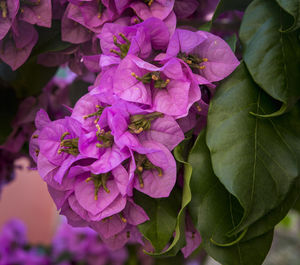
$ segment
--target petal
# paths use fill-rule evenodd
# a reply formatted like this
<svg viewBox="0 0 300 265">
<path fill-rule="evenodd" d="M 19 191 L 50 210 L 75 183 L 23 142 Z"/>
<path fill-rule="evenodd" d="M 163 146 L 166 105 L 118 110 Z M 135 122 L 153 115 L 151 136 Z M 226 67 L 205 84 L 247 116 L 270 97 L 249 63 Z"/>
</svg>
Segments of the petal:
<svg viewBox="0 0 300 265">
<path fill-rule="evenodd" d="M 145 221 L 149 220 L 149 218 L 143 208 L 133 202 L 133 200 L 129 199 L 124 210 L 124 216 L 129 224 L 137 226 L 138 225 L 145 222 Z"/>
<path fill-rule="evenodd" d="M 158 151 L 146 155 L 150 162 L 156 166 L 160 167 L 162 170 L 162 176 L 159 176 L 157 170 L 147 170 L 143 172 L 142 176 L 144 184 L 143 188 L 140 187 L 139 182 L 137 178 L 135 178 L 134 187 L 138 190 L 154 198 L 168 197 L 174 186 L 176 181 L 176 163 L 174 158 L 168 149 L 162 145 L 158 143 L 151 141 L 147 141 L 142 143 L 145 147 L 158 149 Z"/>
<path fill-rule="evenodd" d="M 95 174 L 105 173 L 108 172 L 119 165 L 120 164 L 131 155 L 129 153 L 127 150 L 120 150 L 116 145 L 115 143 L 111 148 L 105 148 L 105 151 L 101 157 L 95 162 L 90 166 L 91 171 Z"/>
<path fill-rule="evenodd" d="M 101 212 L 113 202 L 119 194 L 119 191 L 117 186 L 114 181 L 110 180 L 108 180 L 106 185 L 110 192 L 108 193 L 101 187 L 98 192 L 98 198 L 99 199 L 95 200 L 94 195 L 95 188 L 92 180 L 88 182 L 87 182 L 83 180 L 76 183 L 74 188 L 75 194 L 75 196 L 78 202 L 85 210 L 94 215 L 95 215 Z"/>
<path fill-rule="evenodd" d="M 91 220 L 94 221 L 99 221 L 116 214 L 121 212 L 125 207 L 126 203 L 126 198 L 122 197 L 124 196 L 119 195 L 112 203 L 101 212 L 99 214 L 95 215 L 93 215 L 89 214 Z"/>
<path fill-rule="evenodd" d="M 184 81 L 176 80 L 171 80 L 168 85 L 166 89 L 158 89 L 154 92 L 153 99 L 153 110 L 172 116 L 183 116 L 187 115 L 188 111 L 189 105 L 188 97 L 191 84 L 192 83 Z"/>
<path fill-rule="evenodd" d="M 112 175 L 114 176 L 114 180 L 117 186 L 120 193 L 124 196 L 125 196 L 127 192 L 127 188 L 129 183 L 129 177 L 128 173 L 122 165 L 120 165 L 118 166 L 112 170 Z"/>
<path fill-rule="evenodd" d="M 140 140 L 143 141 L 147 140 L 151 141 L 155 141 L 160 143 L 166 146 L 169 150 L 173 150 L 184 138 L 184 135 L 181 129 L 178 124 L 173 117 L 165 115 L 164 117 L 155 120 L 151 123 L 151 127 L 150 130 L 145 131 L 141 134 L 139 136 Z"/>
<path fill-rule="evenodd" d="M 97 222 L 93 222 L 91 225 L 92 228 L 103 237 L 105 238 L 109 238 L 119 233 L 126 227 L 126 223 L 122 221 L 120 215 L 117 214 L 110 217 Z"/>
<path fill-rule="evenodd" d="M 200 75 L 201 75 L 211 82 L 219 81 L 223 79 L 233 72 L 239 64 L 239 62 L 229 46 L 224 40 L 219 37 L 207 32 L 201 31 L 196 32 L 201 36 L 205 36 L 206 40 L 196 47 L 193 52 L 198 55 L 202 58 L 206 58 L 209 60 L 201 64 L 201 65 L 205 66 L 205 69 L 200 70 Z"/>
</svg>

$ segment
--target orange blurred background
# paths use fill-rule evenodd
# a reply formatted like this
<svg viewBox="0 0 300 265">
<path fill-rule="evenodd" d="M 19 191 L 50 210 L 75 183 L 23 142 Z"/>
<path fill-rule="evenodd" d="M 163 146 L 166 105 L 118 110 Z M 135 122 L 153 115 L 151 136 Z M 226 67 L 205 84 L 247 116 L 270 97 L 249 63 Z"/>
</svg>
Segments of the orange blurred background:
<svg viewBox="0 0 300 265">
<path fill-rule="evenodd" d="M 29 162 L 27 158 L 21 158 L 15 161 L 16 170 L 15 171 L 15 179 L 4 187 L 0 195 L 0 234 L 3 226 L 9 219 L 16 218 L 22 220 L 25 224 L 27 228 L 27 233 L 30 243 L 35 244 L 49 244 L 51 241 L 59 221 L 57 210 L 47 190 L 47 185 L 41 178 L 36 170 L 29 169 Z"/>
</svg>

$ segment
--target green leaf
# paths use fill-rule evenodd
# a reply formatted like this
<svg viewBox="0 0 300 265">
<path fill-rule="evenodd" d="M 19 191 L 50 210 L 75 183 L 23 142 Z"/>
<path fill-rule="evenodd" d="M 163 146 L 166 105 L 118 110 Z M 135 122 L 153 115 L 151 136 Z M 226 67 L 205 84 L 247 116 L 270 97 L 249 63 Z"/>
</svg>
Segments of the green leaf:
<svg viewBox="0 0 300 265">
<path fill-rule="evenodd" d="M 246 231 L 237 236 L 228 237 L 227 232 L 237 225 L 243 214 L 243 210 L 236 199 L 225 188 L 214 174 L 211 163 L 210 154 L 205 142 L 205 131 L 202 131 L 198 137 L 196 142 L 190 153 L 189 160 L 193 168 L 191 182 L 192 200 L 189 206 L 190 212 L 196 226 L 200 232 L 205 250 L 215 259 L 224 265 L 261 265 L 271 245 L 273 232 L 272 230 L 262 236 L 243 242 L 243 238 L 248 232 Z M 224 244 L 227 247 L 219 247 Z"/>
<path fill-rule="evenodd" d="M 297 180 L 284 200 L 284 201 L 266 215 L 249 227 L 248 232 L 244 239 L 244 240 L 248 240 L 261 235 L 269 231 L 282 220 L 283 220 L 293 206 L 296 205 L 297 200 L 300 196 L 299 189 L 300 191 L 300 179 L 297 179 Z"/>
<path fill-rule="evenodd" d="M 276 0 L 279 5 L 289 14 L 293 17 L 294 20 L 293 25 L 292 25 L 287 29 L 282 32 L 288 32 L 296 30 L 300 27 L 300 4 L 299 0 Z"/>
<path fill-rule="evenodd" d="M 255 82 L 260 86 L 270 95 L 277 100 L 282 102 L 288 106 L 285 111 L 289 110 L 292 105 L 300 98 L 300 91 L 299 87 L 300 79 L 299 71 L 300 67 L 300 55 L 299 42 L 297 38 L 297 32 L 285 33 L 279 31 L 284 26 L 285 18 L 282 11 L 275 1 L 271 0 L 255 0 L 250 4 L 245 13 L 240 30 L 240 36 L 243 46 L 245 63 Z M 281 115 L 283 111 L 279 111 L 276 115 Z"/>
<path fill-rule="evenodd" d="M 236 50 L 237 36 L 234 34 L 230 36 L 226 41 L 234 53 Z"/>
<path fill-rule="evenodd" d="M 237 198 L 244 209 L 244 215 L 240 223 L 235 230 L 237 234 L 279 205 L 285 198 L 299 173 L 300 143 L 300 120 L 298 111 L 275 118 L 269 119 L 261 119 L 250 114 L 252 112 L 264 114 L 273 112 L 276 107 L 273 100 L 258 87 L 253 81 L 242 63 L 238 68 L 219 88 L 211 103 L 208 116 L 207 143 L 211 153 L 213 168 L 216 175 L 229 192 Z"/>
<path fill-rule="evenodd" d="M 177 204 L 175 192 L 173 192 L 168 198 L 160 199 L 154 199 L 147 196 L 141 193 L 135 194 L 136 202 L 143 207 L 150 219 L 150 220 L 140 225 L 139 224 L 139 229 L 143 236 L 149 240 L 157 252 L 161 252 L 170 240 L 172 236 L 175 229 L 178 210 L 181 206 Z"/>
</svg>

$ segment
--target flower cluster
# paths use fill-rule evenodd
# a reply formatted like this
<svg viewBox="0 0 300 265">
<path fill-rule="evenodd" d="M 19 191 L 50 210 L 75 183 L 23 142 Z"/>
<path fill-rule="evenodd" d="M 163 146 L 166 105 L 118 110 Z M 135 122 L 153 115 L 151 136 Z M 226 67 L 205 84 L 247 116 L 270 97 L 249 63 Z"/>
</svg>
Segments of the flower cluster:
<svg viewBox="0 0 300 265">
<path fill-rule="evenodd" d="M 75 64 L 78 70 L 82 65 L 90 71 L 98 74 L 88 93 L 79 99 L 72 110 L 70 116 L 52 121 L 43 109 L 38 112 L 35 120 L 36 130 L 32 136 L 30 144 L 30 154 L 36 162 L 39 173 L 48 185 L 48 189 L 62 215 L 67 217 L 69 224 L 76 226 L 89 226 L 99 233 L 100 237 L 110 248 L 118 249 L 128 242 L 144 242 L 137 226 L 150 219 L 142 207 L 136 203 L 135 196 L 137 191 L 153 198 L 163 198 L 169 196 L 176 182 L 177 176 L 176 162 L 171 152 L 184 138 L 184 133 L 192 129 L 199 130 L 205 123 L 209 98 L 215 87 L 213 83 L 221 80 L 230 74 L 239 63 L 228 45 L 220 38 L 208 32 L 176 29 L 176 16 L 174 12 L 174 0 L 156 1 L 125 1 L 72 0 L 53 3 L 67 7 L 62 18 L 62 39 L 76 44 L 74 49 L 62 52 L 42 55 L 40 59 L 50 56 L 59 60 L 59 64 L 68 62 L 70 67 L 70 58 L 76 58 L 75 53 L 79 56 L 80 62 Z M 99 45 L 99 51 L 85 54 L 85 47 L 92 47 L 92 43 Z M 187 246 L 185 252 L 190 253 L 194 246 Z"/>
</svg>

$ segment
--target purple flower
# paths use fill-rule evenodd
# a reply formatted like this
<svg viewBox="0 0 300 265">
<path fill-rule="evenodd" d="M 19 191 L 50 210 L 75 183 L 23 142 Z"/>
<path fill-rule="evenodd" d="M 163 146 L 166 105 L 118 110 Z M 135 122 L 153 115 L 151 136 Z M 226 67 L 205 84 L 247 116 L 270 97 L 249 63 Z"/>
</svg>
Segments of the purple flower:
<svg viewBox="0 0 300 265">
<path fill-rule="evenodd" d="M 77 161 L 84 158 L 79 152 L 78 147 L 78 138 L 81 134 L 82 130 L 79 122 L 69 117 L 66 118 L 54 121 L 49 123 L 41 129 L 40 133 L 36 136 L 38 139 L 38 144 L 39 148 L 38 155 L 38 169 L 41 176 L 43 177 L 47 174 L 42 173 L 46 168 L 44 164 L 50 163 L 49 164 L 52 168 L 59 167 L 59 170 L 54 177 L 57 182 L 61 183 L 65 173 L 72 164 Z"/>
<path fill-rule="evenodd" d="M 102 25 L 106 22 L 115 20 L 117 17 L 117 15 L 111 2 L 112 1 L 104 1 L 92 0 L 88 1 L 82 0 L 75 1 L 70 1 L 68 8 L 68 18 L 73 20 L 80 24 L 86 28 L 96 33 L 99 33 Z"/>
<path fill-rule="evenodd" d="M 52 9 L 51 0 L 32 0 L 24 1 L 20 0 L 20 13 L 18 17 L 19 19 L 27 22 L 33 25 L 33 24 L 37 24 L 39 26 L 51 28 L 52 14 Z"/>
<path fill-rule="evenodd" d="M 239 62 L 226 42 L 217 36 L 204 31 L 192 32 L 187 30 L 177 29 L 171 39 L 166 54 L 158 56 L 157 59 L 163 60 L 167 60 L 174 57 L 178 57 L 192 69 L 195 75 L 199 75 L 210 82 L 220 81 L 232 73 L 239 64 Z"/>
<path fill-rule="evenodd" d="M 201 98 L 200 90 L 197 84 L 210 83 L 203 78 L 197 78 L 186 65 L 185 63 L 178 59 L 174 58 L 167 61 L 162 67 L 158 67 L 144 61 L 132 55 L 128 55 L 119 65 L 114 76 L 113 90 L 121 98 L 128 101 L 135 102 L 148 105 L 152 109 L 159 112 L 179 118 L 187 115 L 190 106 Z"/>
<path fill-rule="evenodd" d="M 162 114 L 163 113 L 146 111 L 135 105 L 121 100 L 119 100 L 108 109 L 108 118 L 112 133 L 115 137 L 115 141 L 120 148 L 124 148 L 126 146 L 130 149 L 143 153 L 150 151 L 141 144 L 142 141 L 151 140 L 158 142 L 166 146 L 170 151 L 181 142 L 185 138 L 181 130 L 178 126 L 173 117 Z"/>
<path fill-rule="evenodd" d="M 133 1 L 130 6 L 141 19 L 145 20 L 151 17 L 155 17 L 160 19 L 163 20 L 167 18 L 173 10 L 173 8 L 175 0 L 150 0 L 152 1 L 148 1 L 147 0 L 148 4 L 141 1 Z"/>
<path fill-rule="evenodd" d="M 197 9 L 199 5 L 199 1 L 195 0 L 176 0 L 174 4 L 174 11 L 177 17 L 180 18 L 186 18 L 193 14 Z"/>
<path fill-rule="evenodd" d="M 19 0 L 11 0 L 9 1 L 2 1 L 0 5 L 1 12 L 0 17 L 0 40 L 2 40 L 6 35 L 10 29 L 15 18 L 18 12 L 19 8 Z"/>
<path fill-rule="evenodd" d="M 62 40 L 76 44 L 85 43 L 83 42 L 89 41 L 92 37 L 92 33 L 86 28 L 77 22 L 69 18 L 70 6 L 69 4 L 62 18 L 61 32 L 62 36 Z"/>
<path fill-rule="evenodd" d="M 21 66 L 26 61 L 30 54 L 38 39 L 38 35 L 36 31 L 32 25 L 26 22 L 14 20 L 11 30 L 11 34 L 7 34 L 5 38 L 0 41 L 0 58 L 6 63 L 11 66 L 12 69 L 15 70 Z"/>
<path fill-rule="evenodd" d="M 168 149 L 161 144 L 153 141 L 145 141 L 142 145 L 152 151 L 144 154 L 135 153 L 137 152 L 132 153 L 132 158 L 129 171 L 130 176 L 130 180 L 128 188 L 128 194 L 132 196 L 132 187 L 154 198 L 168 197 L 174 186 L 176 181 L 176 163 L 174 158 Z"/>
<path fill-rule="evenodd" d="M 123 58 L 128 54 L 134 54 L 142 58 L 147 58 L 151 53 L 152 49 L 165 49 L 167 45 L 169 39 L 169 35 L 168 30 L 165 24 L 160 20 L 156 18 L 150 18 L 139 24 L 131 26 L 124 26 L 119 24 L 113 23 L 107 23 L 104 25 L 100 35 L 99 35 L 101 47 L 103 54 L 108 55 L 113 55 L 118 57 Z"/>
</svg>

